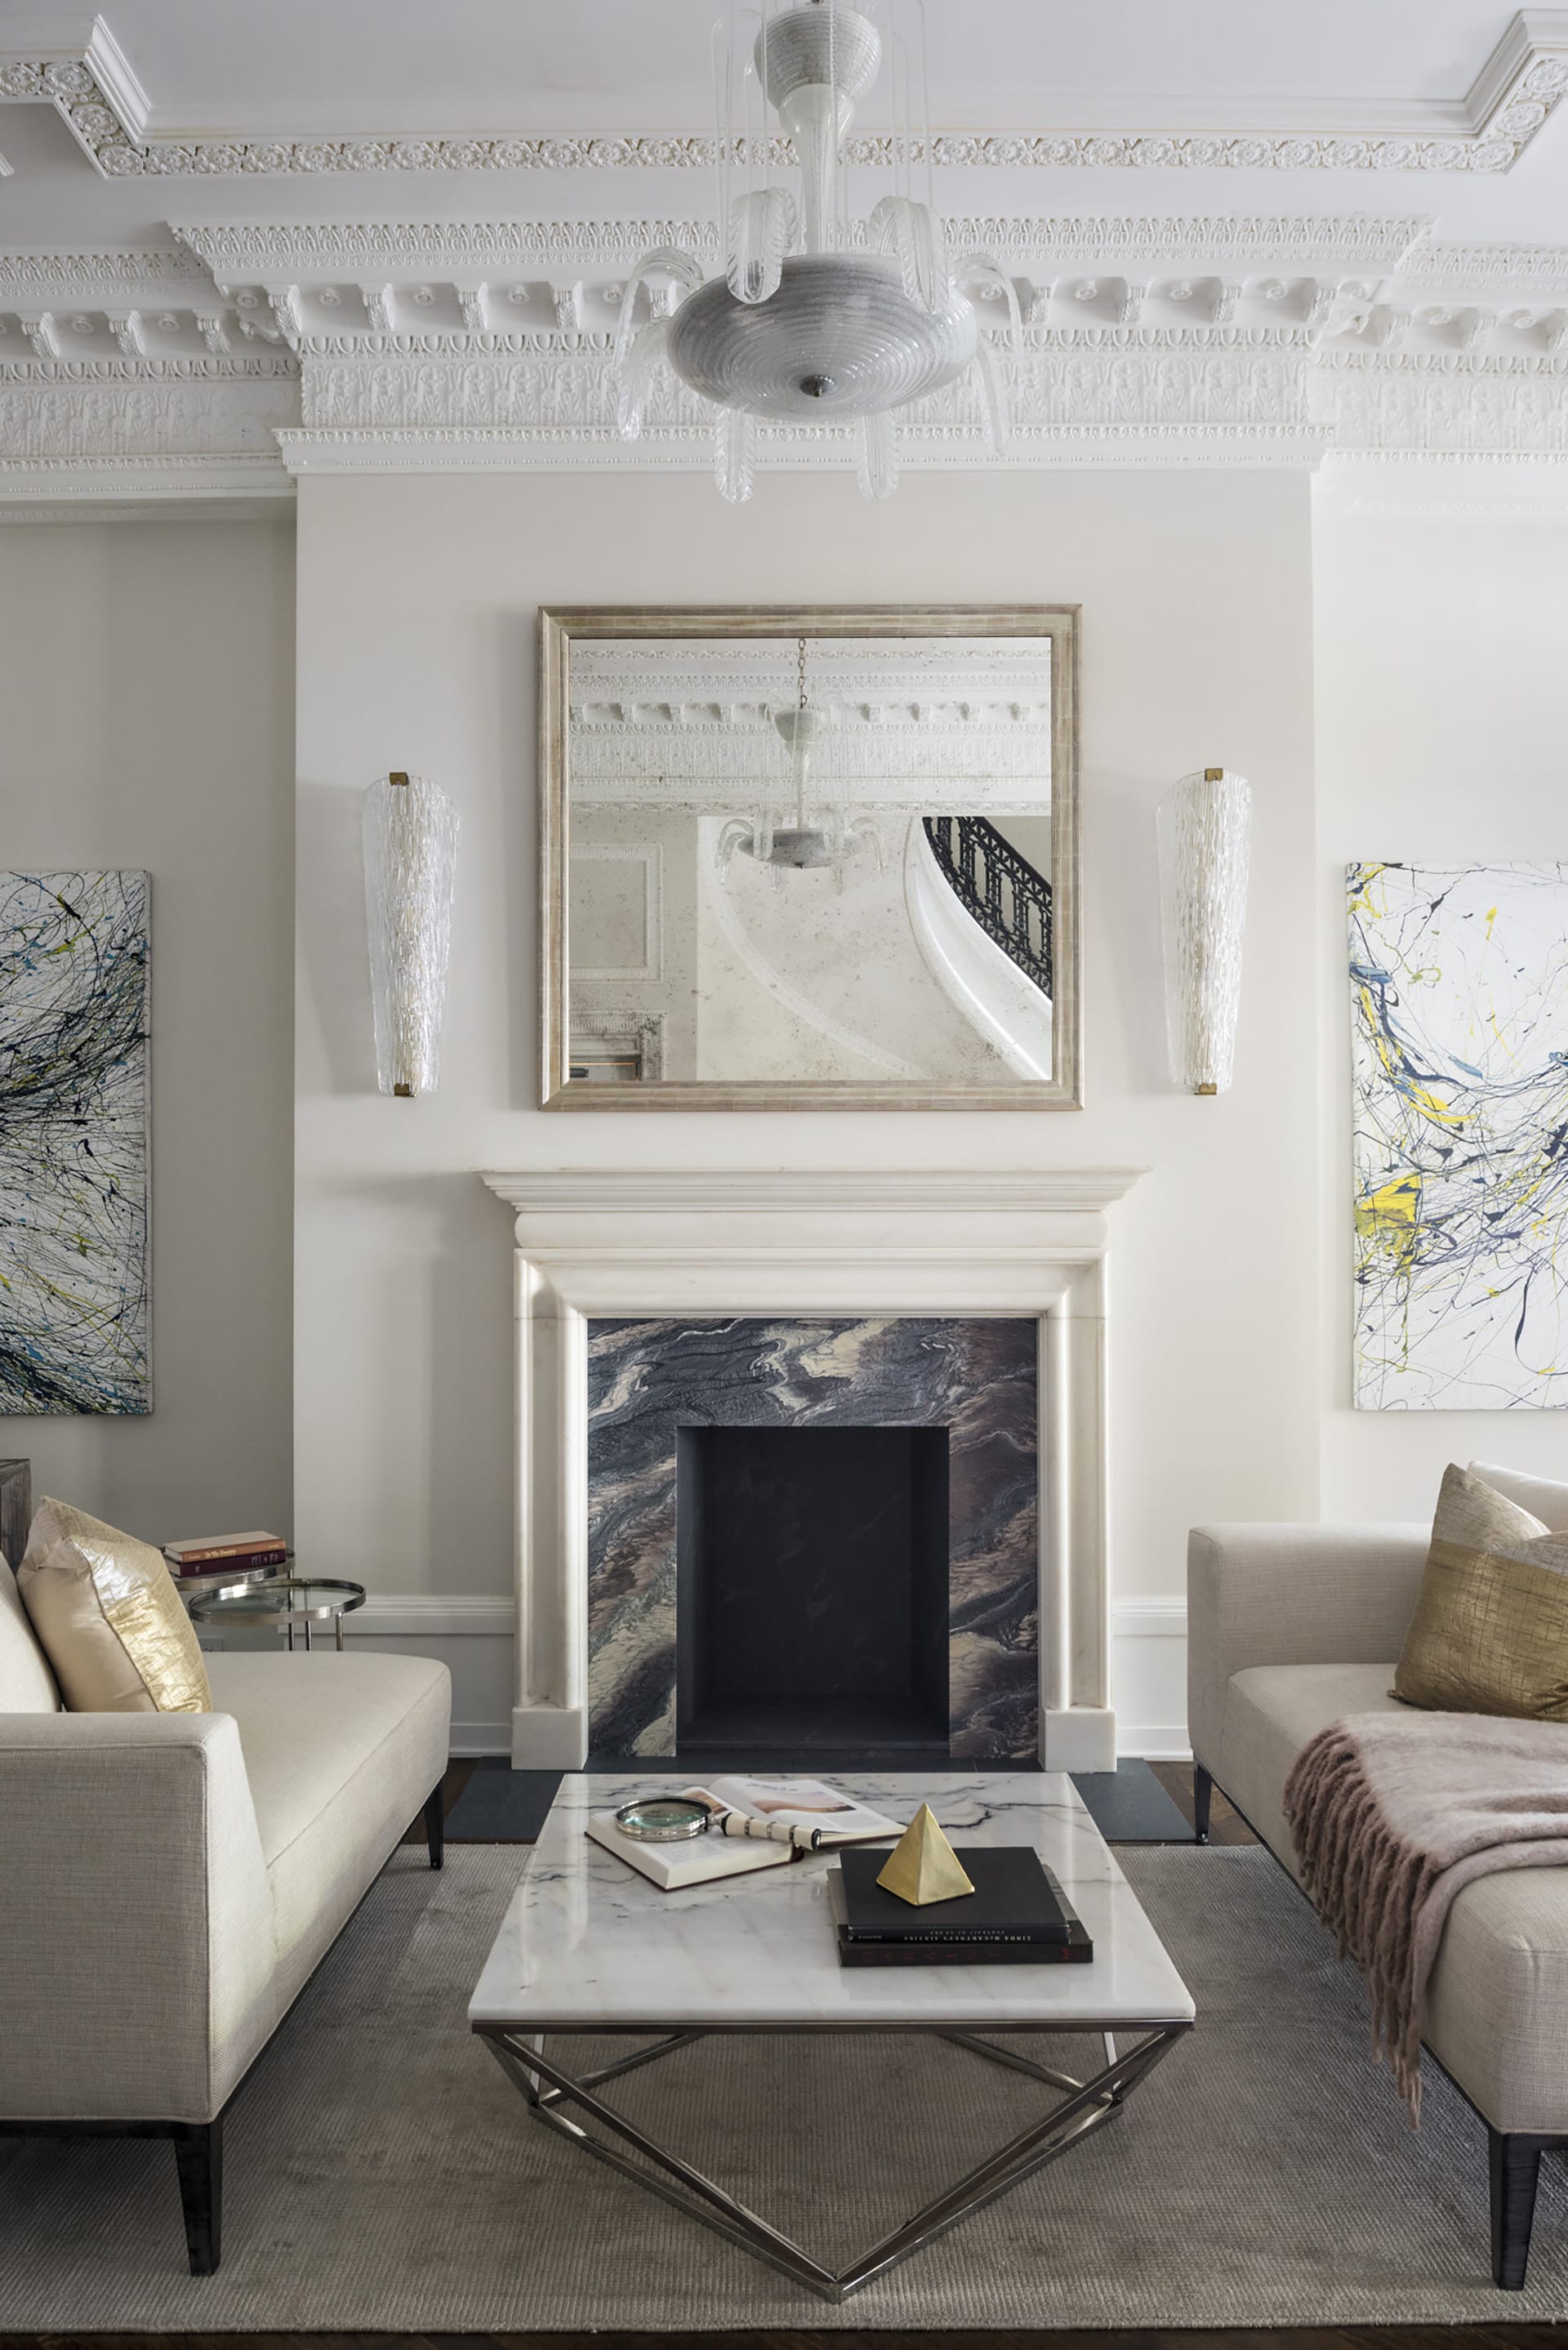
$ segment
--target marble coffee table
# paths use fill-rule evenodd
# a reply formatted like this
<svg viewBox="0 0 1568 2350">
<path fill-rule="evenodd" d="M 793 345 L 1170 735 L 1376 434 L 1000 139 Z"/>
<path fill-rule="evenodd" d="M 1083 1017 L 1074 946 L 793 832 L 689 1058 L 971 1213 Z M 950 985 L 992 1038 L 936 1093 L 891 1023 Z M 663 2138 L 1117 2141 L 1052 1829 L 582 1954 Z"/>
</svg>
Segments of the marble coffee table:
<svg viewBox="0 0 1568 2350">
<path fill-rule="evenodd" d="M 535 2118 L 832 2302 L 839 2302 L 1098 2128 L 1195 2021 L 1193 2001 L 1070 1782 L 1064 1774 L 999 1773 L 897 1776 L 834 1774 L 838 1783 L 890 1816 L 906 1820 L 927 1799 L 955 1844 L 1033 1844 L 1090 1931 L 1096 1951 L 1091 1964 L 840 1968 L 828 1896 L 828 1855 L 713 1885 L 664 1893 L 585 1835 L 586 1817 L 672 1780 L 578 1774 L 564 1780 L 470 2002 L 470 2022 L 524 2095 Z M 1056 2095 L 1043 2116 L 843 2269 L 832 2271 L 614 2108 L 600 2093 L 614 2079 L 710 2034 L 802 2033 L 931 2033 L 1038 2081 Z M 1053 2070 L 992 2036 L 1087 2034 L 1093 2067 L 1077 2075 Z M 623 2034 L 645 2043 L 613 2063 L 579 2074 L 568 2063 L 572 2037 Z"/>
</svg>

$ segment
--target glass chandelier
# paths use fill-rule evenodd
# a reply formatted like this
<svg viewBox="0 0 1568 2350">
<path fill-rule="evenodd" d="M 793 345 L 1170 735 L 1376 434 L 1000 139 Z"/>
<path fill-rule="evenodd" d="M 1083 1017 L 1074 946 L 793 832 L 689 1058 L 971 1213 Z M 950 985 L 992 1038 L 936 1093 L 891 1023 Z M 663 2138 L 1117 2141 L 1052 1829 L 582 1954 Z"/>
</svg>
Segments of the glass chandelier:
<svg viewBox="0 0 1568 2350">
<path fill-rule="evenodd" d="M 848 858 L 866 849 L 871 851 L 880 870 L 886 864 L 885 847 L 878 828 L 870 817 L 851 817 L 844 792 L 815 812 L 811 796 L 812 770 L 832 733 L 836 715 L 833 707 L 811 704 L 806 678 L 806 639 L 802 637 L 796 647 L 796 697 L 794 703 L 770 712 L 774 726 L 790 754 L 794 804 L 792 823 L 764 798 L 750 819 L 734 818 L 724 824 L 716 847 L 720 873 L 726 876 L 737 850 L 771 868 L 776 887 L 784 870 L 831 867 L 836 889 L 842 893 Z"/>
<path fill-rule="evenodd" d="M 950 259 L 933 193 L 923 0 L 764 0 L 761 9 L 734 4 L 714 31 L 718 211 L 726 259 L 724 274 L 705 281 L 696 255 L 668 246 L 642 255 L 625 286 L 615 346 L 618 430 L 628 441 L 640 437 L 652 388 L 664 369 L 716 409 L 715 469 L 720 490 L 732 502 L 751 495 L 756 421 L 858 425 L 858 484 L 867 498 L 885 498 L 898 484 L 899 412 L 972 369 L 978 376 L 989 443 L 999 453 L 1007 439 L 1005 388 L 997 343 L 981 333 L 970 290 L 1005 303 L 1012 337 L 1021 330 L 1015 287 L 992 259 L 975 253 Z M 857 107 L 886 69 L 892 129 L 876 143 L 894 182 L 862 222 L 850 213 L 844 146 Z M 649 276 L 672 281 L 679 307 L 631 331 L 639 289 Z M 798 193 L 774 176 L 774 165 L 794 149 Z M 770 112 L 791 144 L 770 133 Z"/>
</svg>

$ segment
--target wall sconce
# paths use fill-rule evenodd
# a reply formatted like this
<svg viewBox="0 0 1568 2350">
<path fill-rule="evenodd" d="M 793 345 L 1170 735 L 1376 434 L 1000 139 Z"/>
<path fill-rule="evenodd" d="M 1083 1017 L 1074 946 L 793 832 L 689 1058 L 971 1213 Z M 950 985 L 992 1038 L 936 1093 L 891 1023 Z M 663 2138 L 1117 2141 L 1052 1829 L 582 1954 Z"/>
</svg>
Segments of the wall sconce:
<svg viewBox="0 0 1568 2350">
<path fill-rule="evenodd" d="M 1248 883 L 1251 795 L 1247 779 L 1220 768 L 1208 768 L 1181 778 L 1159 805 L 1157 818 L 1170 1070 L 1173 1083 L 1199 1096 L 1211 1096 L 1229 1089 L 1231 1081 Z"/>
<path fill-rule="evenodd" d="M 459 818 L 455 806 L 440 786 L 422 777 L 395 771 L 369 785 L 364 796 L 363 837 L 370 972 L 379 1087 L 381 1092 L 407 1097 L 433 1091 L 438 1081 L 440 1044 L 451 943 L 451 918 Z"/>
</svg>

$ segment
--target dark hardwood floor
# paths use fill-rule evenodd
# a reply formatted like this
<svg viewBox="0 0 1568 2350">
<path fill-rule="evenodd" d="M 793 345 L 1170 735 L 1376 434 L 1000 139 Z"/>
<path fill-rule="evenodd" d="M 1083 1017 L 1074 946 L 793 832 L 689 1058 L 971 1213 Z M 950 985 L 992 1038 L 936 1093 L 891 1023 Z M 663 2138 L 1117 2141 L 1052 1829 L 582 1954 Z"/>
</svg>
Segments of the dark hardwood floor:
<svg viewBox="0 0 1568 2350">
<path fill-rule="evenodd" d="M 1019 2331 L 836 2329 L 767 2329 L 736 2332 L 478 2334 L 0 2334 L 0 2350 L 671 2350 L 674 2344 L 700 2345 L 700 2350 L 1568 2350 L 1568 2327 L 1529 2324 L 1310 2329 Z M 1257 1841 L 1242 1820 L 1216 1791 L 1210 1831 L 1212 1844 L 1246 1844 Z M 1193 1819 L 1191 1765 L 1161 1762 L 1150 1765 L 1186 1818 Z M 453 1760 L 442 1784 L 448 1812 L 475 1768 L 471 1759 Z M 423 1841 L 422 1823 L 414 1823 L 405 1841 Z"/>
<path fill-rule="evenodd" d="M 1210 1845 L 1243 1845 L 1258 1842 L 1251 1830 L 1216 1787 L 1212 1794 L 1210 1839 Z M 1190 1762 L 1156 1761 L 1149 1767 L 1189 1822 L 1194 1821 L 1193 1773 Z"/>
</svg>

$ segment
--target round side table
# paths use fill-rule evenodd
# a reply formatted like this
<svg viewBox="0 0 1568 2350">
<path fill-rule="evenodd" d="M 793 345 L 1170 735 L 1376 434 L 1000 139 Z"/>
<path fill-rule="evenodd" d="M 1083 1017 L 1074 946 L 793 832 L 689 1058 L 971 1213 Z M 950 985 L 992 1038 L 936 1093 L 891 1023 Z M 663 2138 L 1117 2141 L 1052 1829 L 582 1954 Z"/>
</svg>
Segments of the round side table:
<svg viewBox="0 0 1568 2350">
<path fill-rule="evenodd" d="M 336 1649 L 343 1650 L 343 1617 L 364 1605 L 366 1587 L 340 1579 L 278 1577 L 252 1588 L 228 1591 L 192 1601 L 190 1611 L 192 1620 L 211 1629 L 283 1627 L 290 1653 L 296 1648 L 296 1626 L 303 1626 L 303 1648 L 311 1651 L 313 1625 L 329 1619 L 333 1622 Z"/>
</svg>

